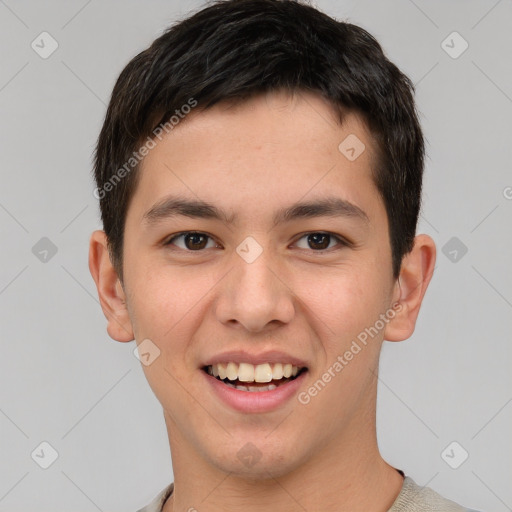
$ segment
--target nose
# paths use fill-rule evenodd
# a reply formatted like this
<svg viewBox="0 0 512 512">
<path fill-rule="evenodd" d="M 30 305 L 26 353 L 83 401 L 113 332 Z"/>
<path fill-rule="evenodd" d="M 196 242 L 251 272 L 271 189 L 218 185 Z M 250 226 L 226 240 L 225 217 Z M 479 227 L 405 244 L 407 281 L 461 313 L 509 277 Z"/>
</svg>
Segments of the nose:
<svg viewBox="0 0 512 512">
<path fill-rule="evenodd" d="M 291 321 L 295 313 L 295 297 L 289 283 L 289 279 L 270 255 L 268 250 L 264 250 L 256 260 L 249 263 L 237 255 L 234 259 L 234 267 L 222 282 L 215 309 L 217 319 L 224 324 L 243 326 L 248 332 L 259 332 L 269 328 L 268 325 L 286 324 Z"/>
</svg>

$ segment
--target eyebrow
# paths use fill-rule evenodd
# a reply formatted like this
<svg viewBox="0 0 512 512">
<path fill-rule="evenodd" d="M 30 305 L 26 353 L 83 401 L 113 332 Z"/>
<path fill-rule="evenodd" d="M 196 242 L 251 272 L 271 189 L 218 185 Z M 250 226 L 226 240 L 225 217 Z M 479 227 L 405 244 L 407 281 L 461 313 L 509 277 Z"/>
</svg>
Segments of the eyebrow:
<svg viewBox="0 0 512 512">
<path fill-rule="evenodd" d="M 188 199 L 176 196 L 167 196 L 145 212 L 142 218 L 143 223 L 150 226 L 173 217 L 180 216 L 195 218 L 219 220 L 228 224 L 236 224 L 238 220 L 237 214 L 230 214 L 207 201 Z M 273 224 L 277 225 L 299 219 L 312 218 L 324 216 L 329 217 L 344 217 L 355 218 L 369 225 L 369 217 L 363 210 L 353 203 L 338 197 L 328 197 L 306 202 L 299 202 L 280 209 L 273 215 Z"/>
</svg>

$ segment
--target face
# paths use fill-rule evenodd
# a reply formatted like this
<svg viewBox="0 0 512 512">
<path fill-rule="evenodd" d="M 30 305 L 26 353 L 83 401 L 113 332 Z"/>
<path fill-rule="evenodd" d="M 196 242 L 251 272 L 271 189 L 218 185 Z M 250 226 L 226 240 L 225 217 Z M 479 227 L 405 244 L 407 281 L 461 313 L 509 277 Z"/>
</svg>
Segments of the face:
<svg viewBox="0 0 512 512">
<path fill-rule="evenodd" d="M 226 472 L 257 476 L 282 475 L 329 453 L 334 444 L 349 446 L 349 441 L 370 429 L 374 410 L 376 372 L 381 343 L 392 317 L 389 312 L 395 299 L 387 214 L 371 177 L 372 141 L 363 121 L 355 114 L 348 114 L 340 127 L 330 106 L 316 95 L 305 93 L 292 97 L 281 92 L 255 97 L 239 105 L 220 104 L 205 112 L 193 112 L 149 152 L 142 164 L 140 180 L 126 216 L 124 254 L 124 290 L 131 328 L 138 345 L 144 340 L 160 351 L 155 360 L 143 368 L 148 382 L 163 407 L 174 461 L 186 458 Z M 255 374 L 266 376 L 269 368 L 278 372 L 275 362 L 304 368 L 296 377 L 267 391 L 235 389 L 206 373 L 205 366 L 231 362 L 242 363 L 239 383 Z M 178 210 L 172 198 L 206 203 L 209 207 Z M 339 145 L 350 135 L 351 144 Z M 299 202 L 310 207 L 295 208 Z"/>
</svg>

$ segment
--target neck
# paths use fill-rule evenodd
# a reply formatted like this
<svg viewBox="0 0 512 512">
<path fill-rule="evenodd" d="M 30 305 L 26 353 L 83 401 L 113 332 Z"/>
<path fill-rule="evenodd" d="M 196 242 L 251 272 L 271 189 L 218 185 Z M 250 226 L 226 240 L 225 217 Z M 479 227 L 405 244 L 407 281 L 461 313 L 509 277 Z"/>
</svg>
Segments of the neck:
<svg viewBox="0 0 512 512">
<path fill-rule="evenodd" d="M 176 426 L 166 417 L 172 454 L 174 477 L 174 491 L 164 505 L 163 512 L 186 512 L 190 511 L 211 512 L 258 512 L 265 509 L 292 512 L 299 510 L 330 510 L 338 512 L 388 511 L 402 488 L 403 477 L 381 457 L 377 445 L 374 421 L 368 421 L 366 431 L 362 430 L 360 421 L 355 429 L 348 428 L 345 435 L 328 441 L 305 462 L 298 463 L 296 468 L 277 477 L 269 467 L 266 478 L 251 479 L 224 472 L 206 462 L 192 447 L 188 446 L 185 438 L 176 436 Z"/>
</svg>

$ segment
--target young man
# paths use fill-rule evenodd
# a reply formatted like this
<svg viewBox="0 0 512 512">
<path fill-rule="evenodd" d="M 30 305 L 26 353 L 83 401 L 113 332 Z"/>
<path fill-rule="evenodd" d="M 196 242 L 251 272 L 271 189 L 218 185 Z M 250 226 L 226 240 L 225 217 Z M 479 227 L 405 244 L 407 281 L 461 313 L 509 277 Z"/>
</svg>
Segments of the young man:
<svg viewBox="0 0 512 512">
<path fill-rule="evenodd" d="M 93 232 L 90 243 L 90 268 L 108 324 L 108 335 L 120 342 L 136 341 L 149 385 L 162 405 L 171 449 L 174 481 L 141 511 L 183 512 L 258 511 L 462 511 L 466 509 L 419 485 L 381 458 L 376 439 L 376 396 L 379 355 L 383 340 L 398 341 L 410 338 L 435 265 L 436 245 L 428 235 L 415 235 L 420 205 L 425 144 L 414 105 L 412 83 L 384 55 L 375 38 L 357 26 L 336 21 L 308 5 L 284 0 L 231 0 L 215 3 L 172 27 L 127 65 L 116 83 L 96 150 L 95 174 L 104 230 Z"/>
</svg>

